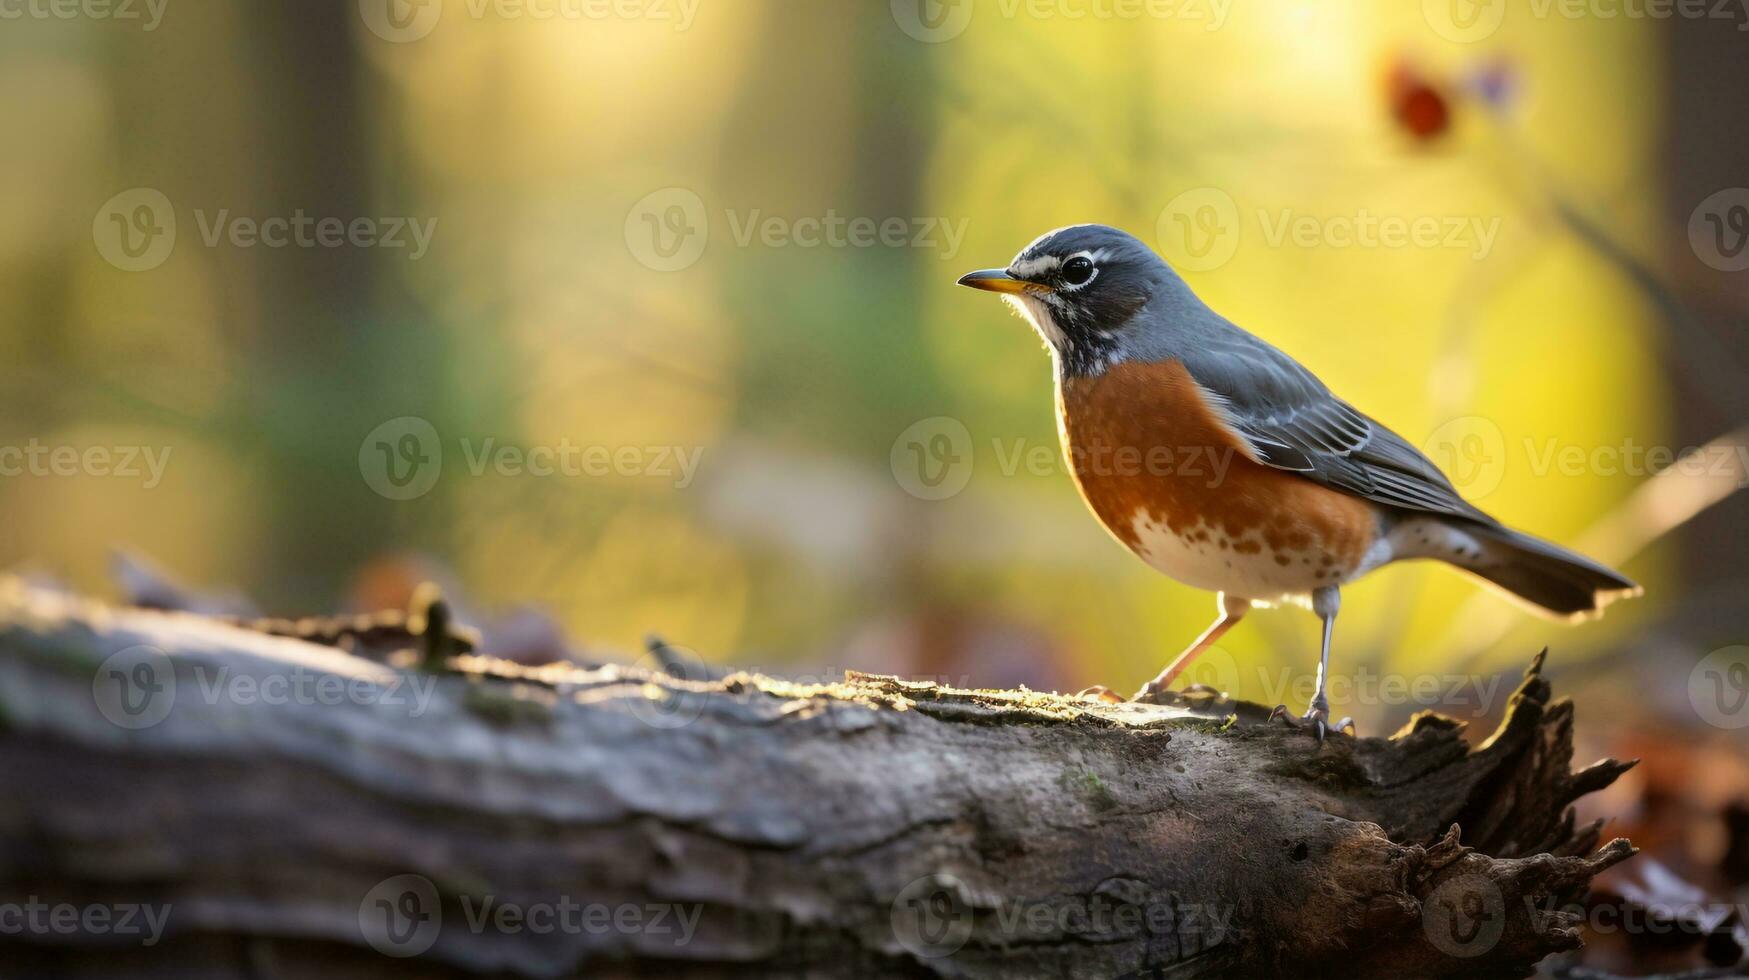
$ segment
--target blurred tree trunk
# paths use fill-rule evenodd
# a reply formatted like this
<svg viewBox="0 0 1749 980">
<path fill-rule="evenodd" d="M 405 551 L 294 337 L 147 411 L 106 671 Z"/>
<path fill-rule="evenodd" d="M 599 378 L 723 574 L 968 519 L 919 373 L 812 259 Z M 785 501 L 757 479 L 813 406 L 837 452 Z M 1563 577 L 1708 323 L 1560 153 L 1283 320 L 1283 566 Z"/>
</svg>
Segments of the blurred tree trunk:
<svg viewBox="0 0 1749 980">
<path fill-rule="evenodd" d="M 1719 191 L 1749 184 L 1749 133 L 1742 125 L 1742 93 L 1749 90 L 1749 60 L 1743 56 L 1741 22 L 1679 15 L 1660 28 L 1667 39 L 1667 75 L 1661 88 L 1667 99 L 1665 151 L 1660 157 L 1665 185 L 1664 222 L 1674 249 L 1669 265 L 1694 316 L 1687 322 L 1661 324 L 1671 351 L 1669 386 L 1678 394 L 1672 402 L 1676 425 L 1673 437 L 1676 447 L 1699 446 L 1749 421 L 1749 391 L 1742 384 L 1749 363 L 1749 275 L 1712 269 L 1699 260 L 1688 244 L 1689 217 L 1700 203 Z M 1713 645 L 1741 640 L 1735 626 L 1741 577 L 1741 542 L 1749 537 L 1749 497 L 1742 494 L 1702 513 L 1680 534 L 1683 564 L 1692 583 L 1714 583 L 1725 577 L 1734 580 L 1718 616 L 1696 616 L 1704 633 L 1690 637 L 1696 643 Z"/>
<path fill-rule="evenodd" d="M 236 483 L 255 490 L 248 503 L 258 510 L 242 574 L 273 572 L 273 581 L 243 582 L 277 609 L 315 609 L 330 604 L 347 574 L 387 547 L 410 512 L 371 493 L 357 464 L 359 444 L 376 425 L 400 415 L 441 416 L 449 358 L 443 334 L 418 319 L 399 284 L 410 252 L 369 246 L 235 246 L 219 222 L 296 218 L 353 220 L 416 217 L 411 200 L 377 198 L 385 129 L 370 116 L 384 101 L 360 55 L 360 44 L 387 44 L 363 30 L 357 0 L 266 0 L 233 7 L 169 12 L 173 24 L 144 42 L 117 45 L 111 82 L 126 180 L 164 190 L 179 215 L 177 261 L 218 306 L 198 313 L 214 323 L 215 351 L 204 352 L 223 374 L 208 383 L 223 398 L 193 433 L 241 464 Z M 175 316 L 173 304 L 154 315 Z"/>
<path fill-rule="evenodd" d="M 923 184 L 936 140 L 944 46 L 918 41 L 898 29 L 890 3 L 849 5 L 783 4 L 769 6 L 748 64 L 753 67 L 728 111 L 732 122 L 723 128 L 720 201 L 709 202 L 719 217 L 725 209 L 791 219 L 835 214 L 839 219 L 967 222 L 970 218 L 929 200 Z M 925 341 L 924 297 L 959 268 L 940 253 L 944 235 L 937 227 L 930 247 L 893 246 L 765 249 L 734 251 L 723 300 L 741 326 L 737 388 L 750 394 L 735 405 L 741 427 L 779 441 L 812 447 L 824 459 L 883 460 L 906 424 L 960 405 L 952 379 L 942 377 Z M 889 540 L 856 569 L 862 585 L 846 594 L 883 596 L 883 608 L 815 609 L 821 631 L 887 616 L 913 622 L 962 614 L 960 609 L 943 607 L 925 560 L 933 530 L 928 519 L 894 522 Z M 945 676 L 956 671 L 955 629 L 926 630 L 924 643 L 894 652 L 910 673 Z M 798 614 L 788 588 L 781 586 L 753 595 L 752 622 L 780 621 Z M 806 155 L 777 149 L 808 146 Z"/>
<path fill-rule="evenodd" d="M 248 262 L 260 318 L 244 349 L 250 403 L 246 415 L 269 450 L 257 456 L 262 486 L 270 494 L 255 568 L 275 569 L 278 598 L 296 608 L 318 608 L 331 599 L 341 580 L 387 543 L 393 526 L 377 517 L 356 464 L 358 444 L 376 424 L 410 412 L 393 409 L 393 396 L 405 395 L 408 369 L 386 337 L 400 318 L 392 307 L 394 253 L 348 245 L 340 248 L 253 249 Z M 377 219 L 402 212 L 371 194 L 378 166 L 367 115 L 375 104 L 356 45 L 378 41 L 360 30 L 357 0 L 270 0 L 245 7 L 243 46 L 252 60 L 253 133 L 261 154 L 252 203 L 264 214 Z"/>
</svg>

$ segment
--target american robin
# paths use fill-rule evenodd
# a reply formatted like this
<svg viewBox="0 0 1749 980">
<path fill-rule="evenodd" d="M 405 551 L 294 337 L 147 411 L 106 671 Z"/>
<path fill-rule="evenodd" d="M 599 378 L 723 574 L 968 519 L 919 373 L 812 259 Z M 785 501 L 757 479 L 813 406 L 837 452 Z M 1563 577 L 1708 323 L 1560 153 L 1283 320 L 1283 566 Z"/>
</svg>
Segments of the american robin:
<svg viewBox="0 0 1749 980">
<path fill-rule="evenodd" d="M 1307 714 L 1321 740 L 1328 726 L 1327 673 L 1341 586 L 1393 561 L 1438 559 L 1471 573 L 1553 617 L 1575 620 L 1597 613 L 1611 600 L 1641 591 L 1632 581 L 1592 560 L 1507 527 L 1461 498 L 1449 480 L 1415 446 L 1336 396 L 1302 364 L 1208 308 L 1169 266 L 1136 238 L 1106 225 L 1076 225 L 1049 232 L 1025 247 L 1006 268 L 970 272 L 959 284 L 1002 294 L 1043 337 L 1055 363 L 1059 434 L 1084 501 L 1112 535 L 1150 565 L 1180 582 L 1219 593 L 1217 620 L 1135 696 L 1164 691 L 1187 666 L 1253 608 L 1289 603 L 1309 606 L 1323 626 L 1316 690 Z"/>
</svg>

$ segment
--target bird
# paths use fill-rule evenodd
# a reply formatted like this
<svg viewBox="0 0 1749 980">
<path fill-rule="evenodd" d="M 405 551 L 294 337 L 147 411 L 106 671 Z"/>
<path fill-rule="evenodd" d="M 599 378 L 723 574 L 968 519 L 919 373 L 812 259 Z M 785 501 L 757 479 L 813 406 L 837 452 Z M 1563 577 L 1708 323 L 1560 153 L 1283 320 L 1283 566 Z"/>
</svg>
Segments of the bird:
<svg viewBox="0 0 1749 980">
<path fill-rule="evenodd" d="M 1214 622 L 1132 697 L 1138 701 L 1165 691 L 1188 666 L 1254 609 L 1296 604 L 1310 609 L 1323 624 L 1315 691 L 1305 715 L 1321 743 L 1330 727 L 1328 684 L 1333 633 L 1344 586 L 1386 565 L 1427 558 L 1453 565 L 1549 617 L 1572 621 L 1593 617 L 1612 601 L 1642 593 L 1639 585 L 1599 562 L 1511 528 L 1466 501 L 1434 463 L 1412 443 L 1342 399 L 1294 358 L 1218 314 L 1157 254 L 1136 237 L 1108 225 L 1080 224 L 1049 231 L 1021 249 L 1006 267 L 968 272 L 958 284 L 999 294 L 1041 335 L 1054 363 L 1058 431 L 1070 472 L 1087 506 L 1110 534 L 1154 569 L 1186 585 L 1217 593 Z M 1353 732 L 1345 718 L 1334 727 Z"/>
</svg>

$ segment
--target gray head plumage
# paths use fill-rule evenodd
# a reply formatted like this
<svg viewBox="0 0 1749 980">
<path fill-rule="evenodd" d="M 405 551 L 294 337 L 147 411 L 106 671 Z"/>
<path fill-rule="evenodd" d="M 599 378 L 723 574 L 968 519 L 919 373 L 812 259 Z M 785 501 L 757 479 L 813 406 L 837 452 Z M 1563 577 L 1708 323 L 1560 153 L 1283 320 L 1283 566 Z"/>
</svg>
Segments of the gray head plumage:
<svg viewBox="0 0 1749 980">
<path fill-rule="evenodd" d="M 1052 349 L 1063 372 L 1070 375 L 1097 373 L 1112 362 L 1157 348 L 1168 339 L 1158 335 L 1172 323 L 1190 323 L 1212 315 L 1179 276 L 1145 244 L 1126 232 L 1105 225 L 1083 224 L 1056 229 L 1039 237 L 1020 251 L 1006 268 L 975 272 L 960 279 L 961 284 L 1002 293 L 1030 320 Z"/>
</svg>

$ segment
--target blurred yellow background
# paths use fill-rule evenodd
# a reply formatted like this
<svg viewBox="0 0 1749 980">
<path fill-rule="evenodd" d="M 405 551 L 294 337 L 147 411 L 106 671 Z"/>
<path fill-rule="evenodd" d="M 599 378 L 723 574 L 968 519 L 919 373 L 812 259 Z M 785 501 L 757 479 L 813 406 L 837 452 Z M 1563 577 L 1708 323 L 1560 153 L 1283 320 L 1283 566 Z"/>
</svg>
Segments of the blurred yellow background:
<svg viewBox="0 0 1749 980">
<path fill-rule="evenodd" d="M 21 20 L 0 34 L 0 316 L 0 444 L 167 450 L 162 479 L 40 473 L 0 477 L 0 560 L 106 593 L 111 547 L 146 555 L 199 587 L 236 587 L 276 614 L 325 610 L 377 599 L 385 561 L 442 576 L 485 616 L 527 603 L 547 608 L 581 646 L 633 655 L 648 631 L 736 665 L 899 671 L 977 685 L 1134 686 L 1208 622 L 1213 598 L 1158 577 L 1110 541 L 1088 515 L 1061 465 L 1015 465 L 1015 452 L 1055 444 L 1049 361 L 1026 325 L 954 278 L 1005 261 L 1041 231 L 1082 220 L 1116 224 L 1178 258 L 1181 227 L 1216 228 L 1226 260 L 1183 274 L 1213 307 L 1301 359 L 1339 392 L 1434 455 L 1481 505 L 1508 522 L 1621 561 L 1650 594 L 1572 632 L 1530 617 L 1447 569 L 1403 566 L 1350 588 L 1338 632 L 1338 669 L 1517 668 L 1545 641 L 1572 660 L 1625 642 L 1685 590 L 1679 536 L 1634 557 L 1628 543 L 1584 537 L 1649 476 L 1597 463 L 1600 448 L 1693 445 L 1677 422 L 1666 320 L 1641 284 L 1574 229 L 1573 207 L 1653 269 L 1698 266 L 1664 193 L 1667 43 L 1660 23 L 1513 13 L 1475 41 L 1431 3 L 895 1 L 862 5 L 661 0 L 605 6 L 444 0 L 200 6 L 169 0 L 156 27 L 99 17 Z M 1203 675 L 1253 699 L 1304 700 L 1259 682 L 1265 670 L 1310 678 L 1316 621 L 1288 610 L 1247 620 Z M 905 472 L 907 430 L 945 417 L 953 466 L 964 490 L 937 501 Z M 372 241 L 273 247 L 232 231 L 273 218 L 369 220 Z M 442 463 L 429 488 L 403 500 L 382 469 L 434 463 L 423 433 L 403 456 L 404 418 L 427 422 Z M 626 454 L 620 464 L 540 476 L 528 464 L 566 446 Z M 1432 219 L 1439 241 L 1350 240 L 1367 221 Z M 117 197 L 139 187 L 162 194 L 176 225 L 167 255 L 128 255 L 166 235 L 157 199 Z M 1473 616 L 1498 623 L 1479 650 L 1463 642 Z M 812 243 L 829 215 L 844 220 L 842 244 Z M 1585 466 L 1553 466 L 1549 447 L 1580 447 Z M 904 229 L 858 244 L 850 221 Z M 1414 98 L 1431 98 L 1446 115 L 1414 116 Z"/>
</svg>

